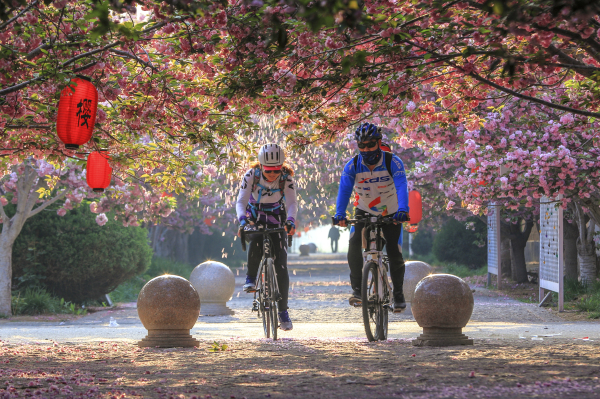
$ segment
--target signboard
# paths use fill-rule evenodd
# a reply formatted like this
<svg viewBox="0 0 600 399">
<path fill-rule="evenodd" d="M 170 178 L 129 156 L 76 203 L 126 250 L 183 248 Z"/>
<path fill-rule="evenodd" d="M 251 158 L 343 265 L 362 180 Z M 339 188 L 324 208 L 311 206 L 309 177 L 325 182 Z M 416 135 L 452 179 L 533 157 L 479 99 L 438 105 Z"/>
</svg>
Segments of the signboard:
<svg viewBox="0 0 600 399">
<path fill-rule="evenodd" d="M 492 274 L 497 276 L 497 288 L 500 288 L 501 284 L 501 265 L 500 252 L 501 254 L 500 245 L 501 241 L 500 228 L 500 208 L 494 203 L 490 203 L 488 207 L 487 224 L 488 229 L 487 234 L 488 264 L 488 275 L 487 273 L 488 286 L 491 286 L 491 276 Z"/>
<path fill-rule="evenodd" d="M 563 209 L 559 205 L 560 196 L 554 200 L 547 197 L 542 197 L 540 204 L 540 248 L 539 271 L 539 278 L 540 302 L 544 303 L 544 290 L 549 290 L 559 293 L 559 311 L 564 311 L 564 294 L 563 283 L 564 271 L 563 236 Z"/>
</svg>

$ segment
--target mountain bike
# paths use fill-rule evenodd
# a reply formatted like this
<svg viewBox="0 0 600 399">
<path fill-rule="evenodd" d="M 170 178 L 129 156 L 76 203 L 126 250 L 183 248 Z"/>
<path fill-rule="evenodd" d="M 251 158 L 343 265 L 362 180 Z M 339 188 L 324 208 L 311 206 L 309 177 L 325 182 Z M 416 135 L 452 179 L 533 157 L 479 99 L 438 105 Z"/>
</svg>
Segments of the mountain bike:
<svg viewBox="0 0 600 399">
<path fill-rule="evenodd" d="M 240 236 L 243 251 L 246 251 L 246 236 L 260 234 L 263 238 L 263 255 L 259 267 L 257 275 L 252 311 L 256 311 L 262 320 L 265 337 L 277 340 L 278 318 L 277 303 L 281 298 L 277 281 L 277 276 L 273 258 L 271 254 L 272 243 L 271 234 L 280 233 L 288 234 L 286 228 L 267 228 L 262 225 L 249 225 L 244 229 L 240 229 Z M 291 247 L 292 236 L 288 236 L 288 248 Z"/>
<path fill-rule="evenodd" d="M 363 270 L 361 292 L 363 321 L 366 335 L 369 341 L 386 340 L 388 332 L 388 313 L 393 310 L 393 291 L 388 279 L 389 261 L 383 253 L 383 247 L 385 243 L 382 233 L 382 226 L 395 223 L 391 216 L 358 216 L 354 219 L 349 219 L 347 224 L 364 224 L 363 233 Z"/>
</svg>

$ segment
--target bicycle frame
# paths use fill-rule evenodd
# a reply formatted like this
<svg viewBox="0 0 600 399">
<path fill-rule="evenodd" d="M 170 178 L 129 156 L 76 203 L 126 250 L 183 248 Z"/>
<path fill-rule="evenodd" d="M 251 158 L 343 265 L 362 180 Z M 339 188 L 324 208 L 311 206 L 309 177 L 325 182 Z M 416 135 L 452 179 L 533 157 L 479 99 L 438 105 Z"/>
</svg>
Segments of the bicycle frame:
<svg viewBox="0 0 600 399">
<path fill-rule="evenodd" d="M 264 233 L 263 234 L 263 256 L 260 263 L 257 275 L 257 277 L 260 276 L 257 282 L 256 290 L 254 294 L 255 301 L 258 290 L 263 289 L 264 283 L 264 275 L 263 271 L 268 265 L 268 259 L 273 259 L 271 255 L 272 240 L 271 239 L 270 234 L 277 231 L 269 231 Z M 277 274 L 273 262 L 270 266 L 268 272 L 275 276 L 275 288 L 277 293 L 279 294 L 279 288 L 277 278 Z M 281 230 L 285 231 L 285 229 L 271 229 L 274 230 Z"/>
<path fill-rule="evenodd" d="M 245 235 L 262 235 L 263 239 L 263 253 L 257 274 L 258 279 L 254 298 L 256 301 L 256 295 L 258 291 L 264 287 L 264 271 L 267 266 L 268 268 L 268 260 L 273 258 L 271 254 L 272 243 L 271 234 L 278 233 L 287 233 L 286 228 L 273 228 L 271 229 L 265 228 L 261 225 L 255 230 L 241 230 L 241 236 L 242 242 L 245 242 Z M 273 263 L 269 268 L 268 272 L 273 274 L 275 277 L 275 283 L 277 292 L 279 293 L 279 289 L 277 279 L 277 274 Z M 288 247 L 289 245 L 289 237 L 288 239 Z M 245 245 L 242 246 L 245 250 Z"/>
</svg>

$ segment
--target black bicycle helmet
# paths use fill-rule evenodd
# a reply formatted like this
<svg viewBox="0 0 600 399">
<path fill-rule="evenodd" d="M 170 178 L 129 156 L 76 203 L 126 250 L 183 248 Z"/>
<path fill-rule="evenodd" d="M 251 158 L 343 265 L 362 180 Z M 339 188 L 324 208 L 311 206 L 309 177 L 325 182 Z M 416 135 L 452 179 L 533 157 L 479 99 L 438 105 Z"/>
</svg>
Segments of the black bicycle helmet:
<svg viewBox="0 0 600 399">
<path fill-rule="evenodd" d="M 370 123 L 361 123 L 357 128 L 355 132 L 355 137 L 358 142 L 361 142 L 373 140 L 378 140 L 382 138 L 381 129 L 375 125 Z"/>
</svg>

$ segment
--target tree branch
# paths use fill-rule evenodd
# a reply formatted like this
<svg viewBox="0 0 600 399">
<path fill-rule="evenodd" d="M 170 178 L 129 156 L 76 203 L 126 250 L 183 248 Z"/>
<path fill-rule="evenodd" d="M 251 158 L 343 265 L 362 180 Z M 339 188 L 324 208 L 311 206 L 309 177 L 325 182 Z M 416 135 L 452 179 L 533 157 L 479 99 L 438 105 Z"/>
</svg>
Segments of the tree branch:
<svg viewBox="0 0 600 399">
<path fill-rule="evenodd" d="M 33 124 L 31 125 L 8 125 L 4 126 L 7 128 L 14 129 L 51 129 L 51 126 L 49 125 L 41 125 Z"/>
<path fill-rule="evenodd" d="M 99 49 L 92 50 L 88 52 L 80 54 L 64 62 L 61 66 L 64 67 L 82 58 L 96 54 L 107 50 L 120 44 L 120 40 L 115 42 L 111 43 Z"/>
<path fill-rule="evenodd" d="M 8 216 L 5 212 L 4 206 L 0 202 L 0 215 L 2 218 L 3 224 L 6 225 L 10 222 L 10 218 Z"/>
<path fill-rule="evenodd" d="M 33 7 L 37 5 L 38 1 L 39 0 L 36 0 L 24 9 L 18 14 L 12 18 L 0 25 L 0 30 L 2 30 L 3 29 L 14 21 L 28 11 Z"/>
<path fill-rule="evenodd" d="M 93 55 L 100 52 L 107 50 L 120 44 L 120 41 L 116 41 L 101 48 L 84 53 L 78 55 L 68 60 L 61 64 L 61 69 L 76 61 L 87 56 Z M 35 82 L 45 79 L 45 76 L 40 76 L 2 90 L 0 90 L 0 97 L 22 89 Z M 162 22 L 154 25 L 142 31 L 142 34 L 150 32 L 163 26 L 169 22 Z M 84 67 L 75 69 L 74 72 L 88 68 L 96 63 L 96 62 L 82 66 Z M 174 19 L 179 21 L 179 18 Z"/>
<path fill-rule="evenodd" d="M 155 71 L 157 71 L 157 70 L 154 66 L 147 62 L 141 59 L 133 54 L 129 53 L 128 52 L 115 49 L 110 49 L 109 51 L 118 55 L 132 59 L 137 61 L 145 66 L 150 68 Z"/>
<path fill-rule="evenodd" d="M 43 210 L 65 196 L 67 192 L 66 188 L 58 194 L 53 198 L 43 203 L 43 204 L 36 208 L 31 210 L 28 215 L 28 218 L 33 216 L 37 214 Z"/>
<path fill-rule="evenodd" d="M 554 55 L 558 55 L 559 59 L 563 62 L 567 64 L 571 64 L 569 68 L 586 77 L 589 78 L 595 73 L 596 67 L 589 68 L 590 66 L 571 57 L 553 45 L 551 45 L 547 48 L 550 53 Z M 584 67 L 586 68 L 579 68 Z"/>
<path fill-rule="evenodd" d="M 547 107 L 564 111 L 580 115 L 591 117 L 600 118 L 600 113 L 580 110 L 574 108 L 552 103 L 544 100 L 522 94 L 518 92 L 504 87 L 489 80 L 482 77 L 474 72 L 467 74 L 477 80 L 483 83 L 515 97 L 523 99 L 532 102 L 547 106 Z"/>
<path fill-rule="evenodd" d="M 73 72 L 77 72 L 82 71 L 91 67 L 97 64 L 98 62 L 99 61 L 94 61 L 79 67 L 75 68 L 74 67 Z"/>
<path fill-rule="evenodd" d="M 568 37 L 575 41 L 586 44 L 584 45 L 589 51 L 590 55 L 598 61 L 600 61 L 600 43 L 597 42 L 591 37 L 584 39 L 581 37 L 580 33 L 574 32 L 560 28 L 555 27 L 551 28 L 543 27 L 536 23 L 531 26 L 539 30 L 552 32 L 560 35 Z"/>
</svg>

